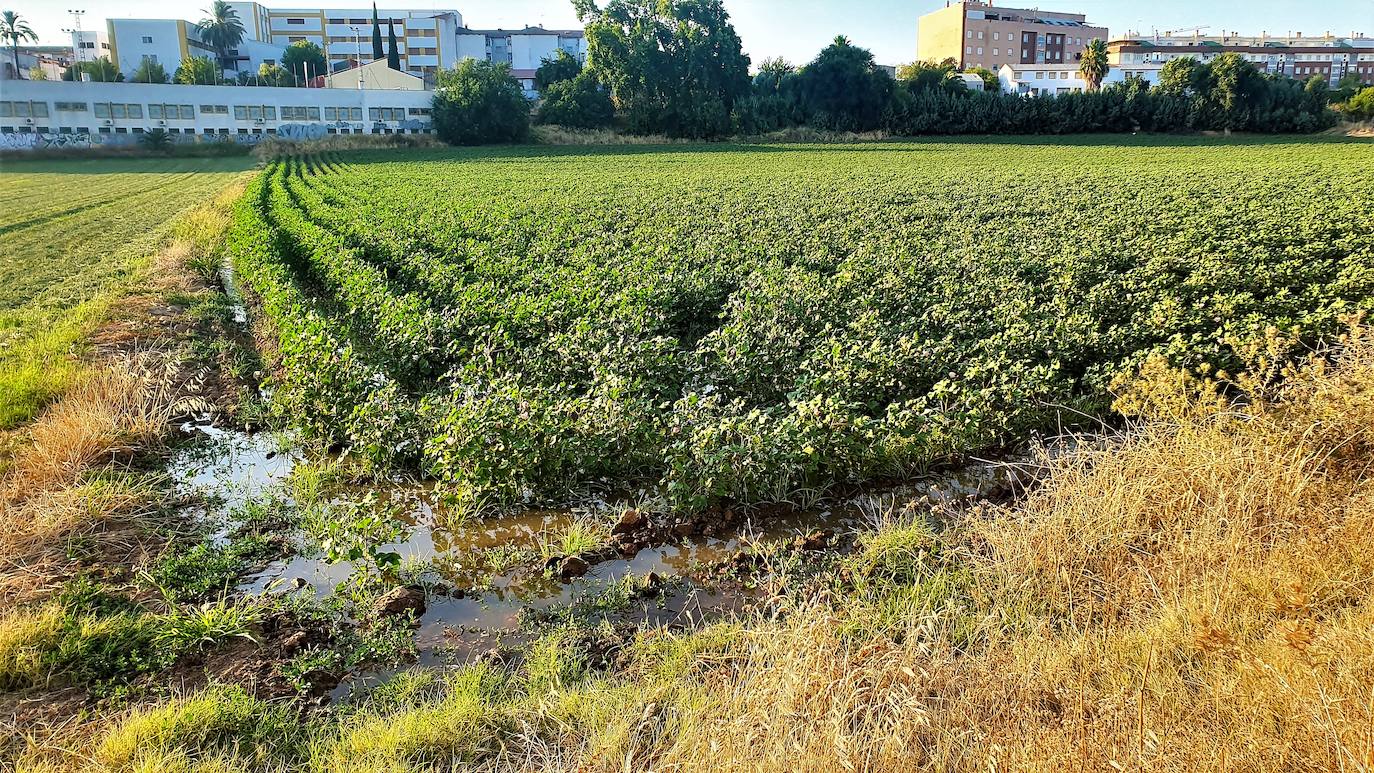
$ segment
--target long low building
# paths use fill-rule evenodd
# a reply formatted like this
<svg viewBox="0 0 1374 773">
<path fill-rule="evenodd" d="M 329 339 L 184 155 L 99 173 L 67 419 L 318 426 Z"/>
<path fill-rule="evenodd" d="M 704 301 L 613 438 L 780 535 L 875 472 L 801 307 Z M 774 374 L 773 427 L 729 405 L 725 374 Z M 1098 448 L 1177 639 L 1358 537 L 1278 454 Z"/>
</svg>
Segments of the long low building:
<svg viewBox="0 0 1374 773">
<path fill-rule="evenodd" d="M 1002 91 L 1024 95 L 1056 95 L 1087 90 L 1087 84 L 1078 71 L 1079 65 L 1075 63 L 1055 65 L 1041 64 L 1016 66 L 1004 64 L 997 72 Z M 1110 69 L 1103 81 L 1103 86 L 1121 83 L 1130 77 L 1140 78 L 1151 86 L 1157 86 L 1162 65 L 1135 65 Z"/>
<path fill-rule="evenodd" d="M 273 134 L 288 139 L 316 139 L 332 134 L 416 134 L 432 132 L 431 111 L 433 92 L 416 90 L 324 89 L 48 81 L 7 81 L 0 99 L 0 149 L 128 144 L 152 129 L 163 129 L 180 142 L 213 140 L 253 143 Z"/>
</svg>

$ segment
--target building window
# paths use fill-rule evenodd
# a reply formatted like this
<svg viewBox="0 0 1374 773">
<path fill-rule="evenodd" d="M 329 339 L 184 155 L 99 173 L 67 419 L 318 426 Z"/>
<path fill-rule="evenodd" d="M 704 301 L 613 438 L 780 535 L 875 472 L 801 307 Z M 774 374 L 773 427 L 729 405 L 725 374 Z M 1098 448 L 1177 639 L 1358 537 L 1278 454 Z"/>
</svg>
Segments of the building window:
<svg viewBox="0 0 1374 773">
<path fill-rule="evenodd" d="M 282 120 L 297 120 L 301 121 L 310 120 L 320 121 L 320 108 L 316 107 L 296 106 L 283 106 L 281 109 L 281 116 Z"/>
<path fill-rule="evenodd" d="M 153 43 L 153 36 L 142 36 L 141 41 L 145 44 L 149 44 Z"/>
<path fill-rule="evenodd" d="M 966 46 L 965 51 L 966 54 L 972 54 L 973 50 L 973 46 Z"/>
<path fill-rule="evenodd" d="M 55 109 L 60 112 L 86 112 L 88 108 L 86 102 L 55 102 Z"/>
<path fill-rule="evenodd" d="M 967 38 L 969 39 L 973 39 L 974 35 L 973 31 L 969 30 L 968 32 L 967 30 Z"/>
<path fill-rule="evenodd" d="M 227 105 L 200 105 L 200 111 L 203 114 L 218 115 L 227 115 L 228 111 Z"/>
<path fill-rule="evenodd" d="M 427 116 L 431 114 L 431 108 L 409 108 L 408 113 L 411 115 L 416 115 Z"/>
<path fill-rule="evenodd" d="M 983 53 L 983 47 L 978 47 L 977 50 L 977 55 L 982 57 Z"/>
<path fill-rule="evenodd" d="M 329 18 L 328 23 L 332 25 L 342 25 L 347 23 L 344 18 Z"/>
<path fill-rule="evenodd" d="M 405 110 L 401 108 L 369 108 L 369 116 L 372 121 L 400 121 L 405 119 Z"/>
<path fill-rule="evenodd" d="M 305 25 L 305 18 L 288 18 L 285 22 L 289 25 Z"/>
</svg>

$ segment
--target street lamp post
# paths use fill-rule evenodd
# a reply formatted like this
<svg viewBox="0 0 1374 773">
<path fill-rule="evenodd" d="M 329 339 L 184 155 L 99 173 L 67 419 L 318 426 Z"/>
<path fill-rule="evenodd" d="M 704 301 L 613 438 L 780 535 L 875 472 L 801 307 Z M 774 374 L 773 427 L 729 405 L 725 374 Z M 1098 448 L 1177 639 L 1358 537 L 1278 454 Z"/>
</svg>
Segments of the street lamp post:
<svg viewBox="0 0 1374 773">
<path fill-rule="evenodd" d="M 62 31 L 71 35 L 74 43 L 74 56 L 76 71 L 73 75 L 74 80 L 80 80 L 80 64 L 84 61 L 83 52 L 84 36 L 82 26 L 82 17 L 86 11 L 78 9 L 71 9 L 67 11 L 73 18 L 73 28 L 64 28 Z"/>
<path fill-rule="evenodd" d="M 358 69 L 358 89 L 363 90 L 363 79 L 361 58 L 360 31 L 357 26 L 349 25 L 354 35 L 355 43 L 355 64 Z"/>
</svg>

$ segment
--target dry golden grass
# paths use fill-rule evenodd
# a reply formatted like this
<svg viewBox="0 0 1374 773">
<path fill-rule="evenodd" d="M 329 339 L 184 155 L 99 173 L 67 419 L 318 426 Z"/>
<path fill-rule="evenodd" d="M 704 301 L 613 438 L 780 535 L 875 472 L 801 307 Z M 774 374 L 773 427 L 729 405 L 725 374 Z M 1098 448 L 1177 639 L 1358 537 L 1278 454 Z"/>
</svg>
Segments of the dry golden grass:
<svg viewBox="0 0 1374 773">
<path fill-rule="evenodd" d="M 91 477 L 92 471 L 108 467 L 118 469 L 140 451 L 158 444 L 171 415 L 173 403 L 166 380 L 155 377 L 132 358 L 87 370 L 75 387 L 29 428 L 29 442 L 19 448 L 0 483 L 0 555 L 5 556 L 5 571 L 0 573 L 0 599 L 13 599 L 25 588 L 42 588 L 50 574 L 51 563 L 59 560 L 65 538 L 107 527 L 142 512 L 156 492 L 129 479 Z"/>
<path fill-rule="evenodd" d="M 160 492 L 150 481 L 95 473 L 123 471 L 138 454 L 159 446 L 172 416 L 179 412 L 185 380 L 175 343 L 161 340 L 175 335 L 173 321 L 149 326 L 147 310 L 168 294 L 204 291 L 206 274 L 213 273 L 219 243 L 228 225 L 230 207 L 244 185 L 232 185 L 206 205 L 187 212 L 176 221 L 167 243 L 149 262 L 148 280 L 139 292 L 124 296 L 94 338 L 100 343 L 93 361 L 81 364 L 67 393 L 29 425 L 6 435 L 0 467 L 0 597 L 0 602 L 13 603 L 46 592 L 68 562 L 64 548 L 70 537 L 109 531 L 116 525 L 149 512 Z"/>
<path fill-rule="evenodd" d="M 1044 460 L 1046 482 L 1015 510 L 973 516 L 953 537 L 976 568 L 983 640 L 969 649 L 956 648 L 934 612 L 891 639 L 845 641 L 846 612 L 815 607 L 782 627 L 752 636 L 746 660 L 656 757 L 655 770 L 1151 770 L 1374 770 L 1374 453 L 1374 337 L 1358 329 L 1343 344 L 1336 366 L 1323 356 L 1285 373 L 1280 387 L 1264 388 L 1248 403 L 1219 404 L 1210 385 L 1151 366 L 1145 394 L 1191 394 L 1190 401 L 1139 400 L 1155 414 L 1102 449 L 1087 448 Z"/>
</svg>

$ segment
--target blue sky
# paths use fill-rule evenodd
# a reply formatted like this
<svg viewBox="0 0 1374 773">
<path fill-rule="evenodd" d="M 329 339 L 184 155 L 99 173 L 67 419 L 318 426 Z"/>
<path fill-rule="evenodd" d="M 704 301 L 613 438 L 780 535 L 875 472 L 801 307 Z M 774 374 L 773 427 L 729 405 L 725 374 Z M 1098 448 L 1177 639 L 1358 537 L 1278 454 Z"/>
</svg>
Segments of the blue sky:
<svg viewBox="0 0 1374 773">
<path fill-rule="evenodd" d="M 945 5 L 944 0 L 725 0 L 747 51 L 755 60 L 779 55 L 802 64 L 837 34 L 845 34 L 859 44 L 872 49 L 880 63 L 896 64 L 914 60 L 918 16 Z M 1278 0 L 1034 0 L 1007 4 L 1086 13 L 1091 23 L 1108 27 L 1114 36 L 1131 29 L 1174 29 L 1210 24 L 1210 31 L 1235 30 L 1245 34 L 1257 34 L 1263 30 L 1284 35 L 1289 29 L 1318 36 L 1328 30 L 1344 36 L 1355 30 L 1374 36 L 1374 0 L 1317 0 L 1313 2 Z M 199 18 L 210 0 L 0 0 L 0 8 L 14 10 L 27 18 L 46 43 L 66 42 L 60 28 L 72 26 L 66 8 L 85 9 L 84 28 L 102 26 L 105 17 Z M 472 27 L 512 27 L 533 24 L 555 27 L 578 27 L 568 0 L 378 0 L 379 8 L 457 8 Z M 339 7 L 367 7 L 367 0 L 269 0 L 268 6 L 299 7 L 315 4 Z"/>
</svg>

